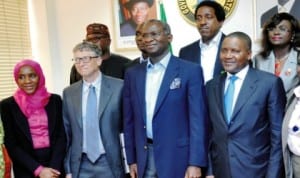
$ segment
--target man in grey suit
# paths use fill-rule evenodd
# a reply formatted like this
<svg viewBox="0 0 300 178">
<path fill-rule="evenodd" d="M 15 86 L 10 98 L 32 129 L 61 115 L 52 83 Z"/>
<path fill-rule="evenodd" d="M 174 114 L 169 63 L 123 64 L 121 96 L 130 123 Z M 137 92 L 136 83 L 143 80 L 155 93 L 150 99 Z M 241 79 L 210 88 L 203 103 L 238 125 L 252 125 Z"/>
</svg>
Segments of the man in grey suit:
<svg viewBox="0 0 300 178">
<path fill-rule="evenodd" d="M 285 171 L 285 177 L 288 178 L 299 178 L 300 176 L 300 158 L 299 149 L 300 151 L 299 143 L 300 137 L 299 132 L 300 134 L 299 127 L 299 121 L 300 105 L 299 101 L 300 95 L 300 88 L 299 86 L 292 90 L 294 94 L 291 100 L 291 102 L 287 109 L 283 122 L 282 131 L 282 146 L 283 156 Z"/>
<path fill-rule="evenodd" d="M 300 112 L 300 86 L 298 82 L 296 87 L 288 93 L 288 96 L 291 96 L 290 103 L 287 103 L 287 107 L 283 122 L 282 129 L 282 146 L 283 156 L 285 171 L 285 178 L 300 178 L 300 151 L 299 153 L 300 148 L 299 144 L 300 138 L 300 132 L 299 128 L 300 118 L 299 120 Z M 300 53 L 300 36 L 296 35 L 295 44 L 296 44 L 296 48 Z M 298 55 L 297 60 L 297 73 L 299 79 L 300 77 L 300 55 Z"/>
<path fill-rule="evenodd" d="M 121 80 L 104 75 L 100 72 L 99 67 L 102 63 L 101 54 L 101 50 L 95 45 L 89 42 L 82 42 L 74 47 L 73 51 L 76 70 L 79 72 L 83 79 L 64 89 L 63 94 L 63 116 L 67 137 L 67 155 L 65 159 L 65 168 L 67 177 L 94 177 L 117 178 L 124 178 L 124 173 L 123 164 L 121 155 L 120 134 L 122 126 L 121 115 L 121 96 L 123 85 Z M 92 111 L 89 110 L 94 107 L 96 108 Z"/>
<path fill-rule="evenodd" d="M 208 175 L 213 175 L 217 178 L 239 178 L 243 177 L 274 178 L 283 178 L 283 170 L 281 146 L 281 129 L 286 101 L 284 87 L 281 79 L 272 74 L 249 67 L 249 60 L 251 60 L 251 40 L 249 36 L 242 32 L 234 32 L 226 36 L 222 44 L 220 56 L 222 64 L 226 72 L 216 77 L 207 83 L 206 88 L 209 107 L 209 116 L 211 123 L 210 144 L 209 151 L 210 161 Z"/>
</svg>

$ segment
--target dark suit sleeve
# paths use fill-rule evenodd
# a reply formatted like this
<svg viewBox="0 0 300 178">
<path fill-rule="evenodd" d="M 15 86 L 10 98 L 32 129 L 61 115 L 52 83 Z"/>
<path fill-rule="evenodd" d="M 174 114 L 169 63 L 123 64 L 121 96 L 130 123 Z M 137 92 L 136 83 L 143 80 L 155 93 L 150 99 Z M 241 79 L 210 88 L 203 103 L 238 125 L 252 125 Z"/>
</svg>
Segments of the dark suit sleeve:
<svg viewBox="0 0 300 178">
<path fill-rule="evenodd" d="M 189 122 L 190 128 L 190 151 L 189 164 L 191 165 L 205 167 L 207 166 L 207 154 L 208 146 L 207 140 L 208 134 L 207 130 L 208 124 L 208 118 L 206 102 L 206 95 L 201 67 L 197 65 L 194 66 L 190 72 L 190 80 L 188 83 L 188 94 L 189 118 L 190 124 Z"/>
<path fill-rule="evenodd" d="M 268 101 L 268 112 L 270 124 L 271 133 L 271 137 L 270 143 L 271 145 L 269 162 L 267 174 L 266 178 L 278 178 L 282 177 L 283 173 L 282 153 L 281 150 L 282 150 L 281 143 L 281 131 L 284 114 L 284 110 L 286 102 L 285 92 L 281 78 L 277 78 L 272 87 Z"/>
<path fill-rule="evenodd" d="M 136 163 L 136 158 L 135 154 L 136 152 L 134 138 L 135 138 L 134 127 L 133 112 L 132 105 L 130 99 L 131 98 L 130 95 L 131 91 L 130 90 L 130 79 L 129 74 L 127 71 L 125 74 L 124 84 L 123 99 L 123 115 L 124 121 L 123 119 L 124 130 L 124 134 L 125 146 L 127 161 L 128 165 L 135 163 Z"/>
</svg>

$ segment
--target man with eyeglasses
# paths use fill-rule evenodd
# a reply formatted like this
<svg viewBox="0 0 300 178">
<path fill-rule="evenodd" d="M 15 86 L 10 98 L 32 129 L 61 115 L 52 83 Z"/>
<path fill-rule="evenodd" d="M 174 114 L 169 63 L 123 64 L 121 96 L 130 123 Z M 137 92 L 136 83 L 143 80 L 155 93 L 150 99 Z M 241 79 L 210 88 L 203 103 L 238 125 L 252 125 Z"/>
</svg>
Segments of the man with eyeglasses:
<svg viewBox="0 0 300 178">
<path fill-rule="evenodd" d="M 123 85 L 123 81 L 119 79 L 108 76 L 98 69 L 102 62 L 102 51 L 94 44 L 86 41 L 80 43 L 74 47 L 73 52 L 74 57 L 73 59 L 76 69 L 82 77 L 81 81 L 75 83 L 64 89 L 63 94 L 63 116 L 67 138 L 67 155 L 65 159 L 65 170 L 68 178 L 88 178 L 92 177 L 115 178 L 125 178 L 124 174 L 123 161 L 121 153 L 120 136 L 122 123 L 121 112 L 121 96 Z"/>
<path fill-rule="evenodd" d="M 109 76 L 115 77 L 118 78 L 123 79 L 124 75 L 125 68 L 125 64 L 131 61 L 131 60 L 123 56 L 115 54 L 110 52 L 110 48 L 111 40 L 109 31 L 107 26 L 103 24 L 97 23 L 92 23 L 87 26 L 86 31 L 87 31 L 86 38 L 85 40 L 93 43 L 97 45 L 102 51 L 102 55 L 101 57 L 103 61 L 101 66 L 100 68 L 101 72 Z M 80 80 L 81 80 L 81 78 L 80 74 L 76 71 L 75 66 L 72 66 L 70 77 L 70 84 L 72 84 Z"/>
</svg>

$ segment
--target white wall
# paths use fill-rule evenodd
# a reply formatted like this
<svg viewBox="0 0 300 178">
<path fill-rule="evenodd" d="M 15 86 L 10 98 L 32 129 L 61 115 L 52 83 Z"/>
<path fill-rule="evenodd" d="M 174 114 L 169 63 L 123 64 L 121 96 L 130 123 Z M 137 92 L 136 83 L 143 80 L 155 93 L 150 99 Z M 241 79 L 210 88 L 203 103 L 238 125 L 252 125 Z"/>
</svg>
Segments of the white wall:
<svg viewBox="0 0 300 178">
<path fill-rule="evenodd" d="M 72 48 L 78 43 L 82 41 L 85 37 L 85 29 L 88 24 L 94 22 L 104 23 L 109 27 L 111 34 L 112 41 L 111 50 L 116 53 L 124 55 L 130 58 L 136 58 L 139 54 L 138 50 L 122 51 L 117 51 L 114 45 L 114 33 L 113 0 L 29 0 L 32 9 L 30 10 L 33 24 L 31 27 L 33 43 L 34 57 L 40 61 L 45 72 L 47 80 L 47 88 L 52 92 L 61 94 L 63 89 L 69 85 L 69 75 L 72 64 Z M 195 27 L 184 20 L 179 11 L 176 0 L 164 0 L 164 5 L 169 23 L 174 37 L 172 43 L 174 54 L 177 55 L 180 48 L 185 45 L 198 39 L 199 34 Z M 254 19 L 253 0 L 236 0 L 238 1 L 235 9 L 231 16 L 227 19 L 223 27 L 223 32 L 228 33 L 235 31 L 242 31 L 254 38 Z M 254 52 L 258 47 L 254 46 Z"/>
</svg>

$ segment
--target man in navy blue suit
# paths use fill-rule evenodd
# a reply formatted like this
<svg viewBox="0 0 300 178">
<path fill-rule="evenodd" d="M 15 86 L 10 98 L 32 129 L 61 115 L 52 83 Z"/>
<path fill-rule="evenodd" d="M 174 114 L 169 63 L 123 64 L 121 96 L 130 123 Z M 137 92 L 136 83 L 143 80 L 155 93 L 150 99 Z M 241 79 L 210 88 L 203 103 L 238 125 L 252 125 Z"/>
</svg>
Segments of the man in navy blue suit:
<svg viewBox="0 0 300 178">
<path fill-rule="evenodd" d="M 223 69 L 219 59 L 220 48 L 222 40 L 226 36 L 221 32 L 221 28 L 224 22 L 225 18 L 225 12 L 222 6 L 218 3 L 214 1 L 201 1 L 197 6 L 195 10 L 195 19 L 198 30 L 202 38 L 180 49 L 179 56 L 181 58 L 201 65 L 203 70 L 204 78 L 205 82 L 211 79 L 215 76 L 220 74 Z"/>
<path fill-rule="evenodd" d="M 209 151 L 210 161 L 208 175 L 214 175 L 215 178 L 240 178 L 244 177 L 273 178 L 283 178 L 283 167 L 281 147 L 281 129 L 286 101 L 283 83 L 281 79 L 272 74 L 249 67 L 248 61 L 251 60 L 251 39 L 245 33 L 239 32 L 234 32 L 226 36 L 222 44 L 220 58 L 226 72 L 216 77 L 207 83 L 206 88 L 208 100 L 209 116 L 211 122 L 210 145 Z M 229 88 L 234 90 L 231 105 L 228 103 L 227 96 Z M 233 77 L 235 78 L 234 87 L 230 82 Z M 232 113 L 229 117 L 228 113 Z"/>
<path fill-rule="evenodd" d="M 146 50 L 150 58 L 147 62 L 135 65 L 127 70 L 125 74 L 124 84 L 124 94 L 123 98 L 125 146 L 128 163 L 130 167 L 130 173 L 133 178 L 139 177 L 142 178 L 184 178 L 200 178 L 203 168 L 207 166 L 207 113 L 205 103 L 205 90 L 201 67 L 198 65 L 180 59 L 172 55 L 169 50 L 169 44 L 172 40 L 172 36 L 169 25 L 153 18 L 145 23 L 142 30 L 142 35 Z"/>
</svg>

